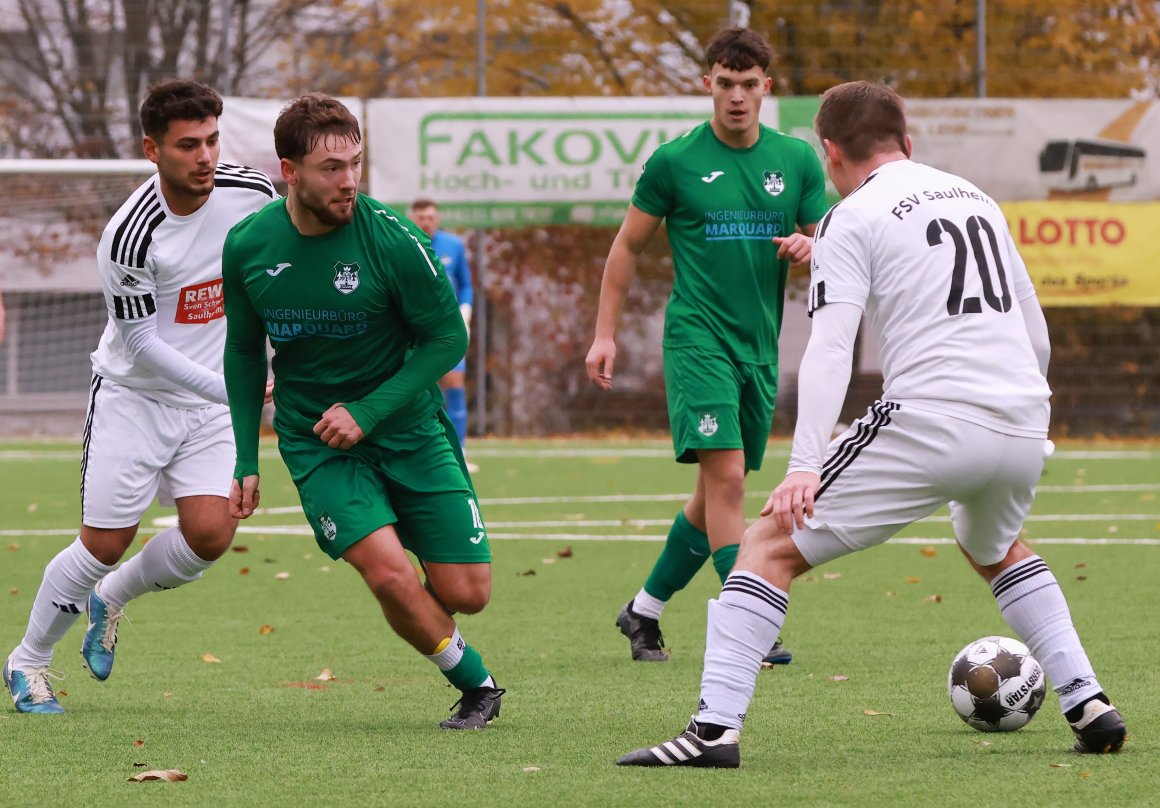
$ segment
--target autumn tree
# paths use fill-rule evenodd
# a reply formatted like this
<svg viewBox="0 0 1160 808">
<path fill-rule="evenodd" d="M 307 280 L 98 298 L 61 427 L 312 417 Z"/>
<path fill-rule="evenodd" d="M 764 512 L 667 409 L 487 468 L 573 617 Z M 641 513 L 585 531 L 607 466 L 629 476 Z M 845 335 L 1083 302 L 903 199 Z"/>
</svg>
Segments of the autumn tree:
<svg viewBox="0 0 1160 808">
<path fill-rule="evenodd" d="M 243 90 L 268 49 L 291 37 L 296 19 L 309 4 L 283 0 L 14 0 L 16 13 L 0 23 L 0 96 L 8 113 L 0 116 L 0 124 L 13 156 L 135 157 L 141 134 L 136 113 L 148 84 L 175 76 L 195 78 L 228 91 Z"/>
</svg>

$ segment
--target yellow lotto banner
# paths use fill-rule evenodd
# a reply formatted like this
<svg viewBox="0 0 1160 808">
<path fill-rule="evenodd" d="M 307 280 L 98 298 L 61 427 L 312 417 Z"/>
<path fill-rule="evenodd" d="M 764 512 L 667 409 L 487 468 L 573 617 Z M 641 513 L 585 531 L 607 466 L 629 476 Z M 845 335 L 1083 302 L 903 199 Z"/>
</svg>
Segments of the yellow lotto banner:
<svg viewBox="0 0 1160 808">
<path fill-rule="evenodd" d="M 1000 203 L 1016 243 L 1038 292 L 1039 300 L 1044 307 L 1121 305 L 1142 306 L 1160 306 L 1160 203 L 1126 203 L 1059 201 Z"/>
</svg>

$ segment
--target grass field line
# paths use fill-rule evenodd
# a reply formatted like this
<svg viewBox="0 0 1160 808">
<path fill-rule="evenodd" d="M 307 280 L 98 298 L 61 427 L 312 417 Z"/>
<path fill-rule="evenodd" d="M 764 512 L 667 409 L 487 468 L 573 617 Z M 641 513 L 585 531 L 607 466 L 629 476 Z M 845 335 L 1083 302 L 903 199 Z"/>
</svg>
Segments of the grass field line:
<svg viewBox="0 0 1160 808">
<path fill-rule="evenodd" d="M 671 458 L 673 454 L 672 448 L 564 447 L 536 448 L 528 447 L 478 446 L 471 445 L 470 456 L 477 459 L 486 458 L 590 458 L 613 457 L 636 458 Z M 1155 459 L 1160 453 L 1147 450 L 1057 450 L 1052 457 L 1059 459 L 1086 460 L 1126 460 L 1131 459 L 1146 460 Z M 36 450 L 15 449 L 0 451 L 0 462 L 19 461 L 79 461 L 79 450 Z M 280 459 L 278 450 L 266 448 L 259 452 L 260 459 Z M 781 457 L 789 454 L 785 446 L 770 447 L 768 455 Z"/>
<path fill-rule="evenodd" d="M 529 540 L 595 542 L 663 542 L 667 537 L 663 534 L 591 534 L 564 532 L 558 533 L 500 533 L 488 531 L 488 540 Z M 1029 544 L 1101 546 L 1160 546 L 1160 539 L 1136 538 L 1028 537 Z M 237 534 L 287 536 L 312 536 L 313 532 L 308 524 L 295 525 L 239 526 Z M 64 536 L 76 536 L 76 529 L 41 529 L 19 530 L 0 530 L 0 537 L 13 538 Z M 944 537 L 894 537 L 886 543 L 897 545 L 951 545 L 955 543 L 955 539 Z M 163 530 L 165 525 L 141 526 L 140 533 L 152 535 Z"/>
</svg>

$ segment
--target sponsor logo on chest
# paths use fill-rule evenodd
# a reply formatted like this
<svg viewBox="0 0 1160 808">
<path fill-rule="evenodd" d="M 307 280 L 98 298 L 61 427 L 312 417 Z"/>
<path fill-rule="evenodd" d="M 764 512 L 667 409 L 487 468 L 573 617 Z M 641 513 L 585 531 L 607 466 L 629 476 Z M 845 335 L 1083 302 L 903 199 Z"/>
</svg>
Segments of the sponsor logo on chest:
<svg viewBox="0 0 1160 808">
<path fill-rule="evenodd" d="M 181 324 L 202 324 L 224 317 L 224 308 L 222 290 L 223 283 L 221 278 L 212 280 L 182 288 L 178 294 L 175 318 L 175 322 Z"/>
</svg>

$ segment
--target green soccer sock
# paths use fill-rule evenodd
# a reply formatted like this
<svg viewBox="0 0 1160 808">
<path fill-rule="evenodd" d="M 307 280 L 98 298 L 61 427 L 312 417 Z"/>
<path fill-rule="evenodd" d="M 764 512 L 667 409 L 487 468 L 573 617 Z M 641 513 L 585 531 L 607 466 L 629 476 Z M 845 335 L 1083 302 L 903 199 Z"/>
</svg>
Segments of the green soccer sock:
<svg viewBox="0 0 1160 808">
<path fill-rule="evenodd" d="M 713 564 L 722 584 L 724 584 L 735 564 L 739 548 L 739 544 L 732 544 L 720 548 L 712 553 L 712 558 Z"/>
<path fill-rule="evenodd" d="M 676 517 L 670 530 L 663 549 L 644 585 L 645 592 L 659 600 L 667 602 L 675 592 L 684 589 L 704 564 L 710 554 L 708 536 L 691 524 L 682 510 Z"/>
<path fill-rule="evenodd" d="M 478 651 L 465 643 L 456 627 L 451 637 L 444 640 L 432 655 L 424 655 L 434 663 L 449 682 L 459 690 L 464 691 L 479 687 L 489 679 L 489 674 Z"/>
</svg>

